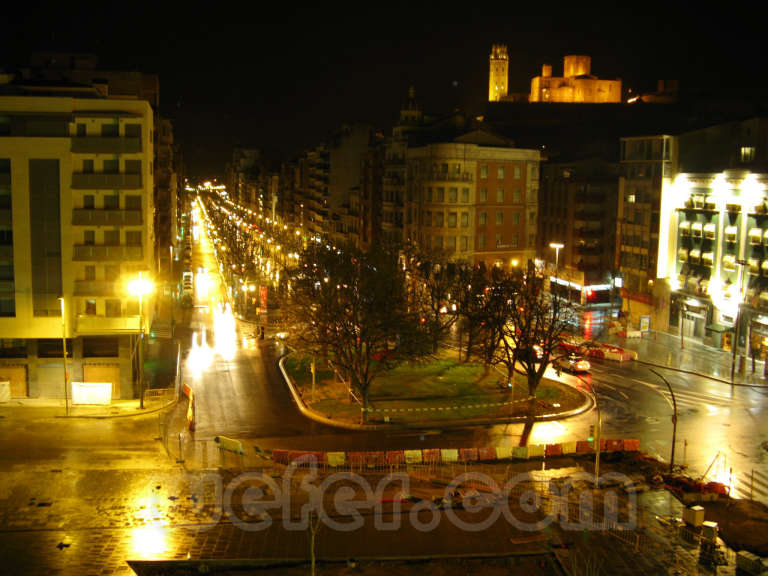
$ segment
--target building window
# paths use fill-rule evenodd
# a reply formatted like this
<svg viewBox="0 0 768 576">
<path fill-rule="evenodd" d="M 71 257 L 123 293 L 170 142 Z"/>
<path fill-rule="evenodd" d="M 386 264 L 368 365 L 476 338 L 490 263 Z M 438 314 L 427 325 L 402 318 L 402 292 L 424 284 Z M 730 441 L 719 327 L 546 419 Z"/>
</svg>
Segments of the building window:
<svg viewBox="0 0 768 576">
<path fill-rule="evenodd" d="M 104 210 L 119 210 L 119 195 L 115 194 L 109 194 L 104 196 Z"/>
<path fill-rule="evenodd" d="M 456 249 L 456 237 L 454 236 L 448 236 L 450 237 L 446 237 L 446 248 L 450 250 L 455 251 Z"/>
<path fill-rule="evenodd" d="M 104 137 L 117 137 L 119 134 L 119 125 L 115 123 L 107 124 L 106 123 L 101 125 L 101 135 Z"/>
<path fill-rule="evenodd" d="M 94 163 L 93 159 L 84 159 L 83 162 L 83 173 L 89 174 L 94 172 Z"/>
<path fill-rule="evenodd" d="M 755 147 L 741 147 L 740 154 L 741 162 L 745 163 L 749 162 L 753 162 L 755 157 Z"/>
<path fill-rule="evenodd" d="M 117 281 L 120 276 L 120 265 L 105 265 L 105 281 Z"/>
<path fill-rule="evenodd" d="M 535 225 L 536 223 L 536 212 L 529 212 L 528 224 L 531 225 Z"/>
<path fill-rule="evenodd" d="M 438 227 L 442 227 L 444 222 L 444 216 L 442 212 L 436 212 L 434 215 L 434 226 Z"/>
<path fill-rule="evenodd" d="M 521 175 L 521 169 L 519 165 L 515 165 L 514 170 L 514 178 L 516 179 L 520 179 Z"/>
<path fill-rule="evenodd" d="M 141 239 L 141 230 L 127 230 L 126 233 L 126 244 L 132 246 L 138 246 L 142 244 Z"/>
<path fill-rule="evenodd" d="M 86 265 L 85 268 L 85 280 L 88 281 L 95 281 L 96 277 L 96 267 L 93 265 Z"/>
<path fill-rule="evenodd" d="M 448 172 L 448 164 L 446 163 L 442 163 L 441 166 L 441 171 L 443 174 L 447 174 Z"/>
<path fill-rule="evenodd" d="M 513 192 L 513 200 L 512 198 L 513 203 L 520 203 L 521 201 L 521 197 L 520 190 L 518 189 L 514 189 Z"/>
<path fill-rule="evenodd" d="M 496 213 L 496 225 L 499 226 L 503 225 L 503 212 L 499 211 L 497 212 Z"/>
<path fill-rule="evenodd" d="M 484 234 L 482 234 L 478 236 L 478 247 L 481 249 L 485 249 L 486 243 L 486 239 Z"/>
<path fill-rule="evenodd" d="M 141 138 L 141 124 L 126 124 L 124 128 L 125 128 L 125 136 L 131 138 Z"/>
<path fill-rule="evenodd" d="M 535 233 L 530 233 L 528 236 L 528 247 L 531 248 L 535 246 Z"/>
<path fill-rule="evenodd" d="M 468 203 L 469 201 L 469 189 L 467 188 L 462 188 L 461 199 L 462 203 Z"/>
<path fill-rule="evenodd" d="M 105 159 L 103 162 L 103 173 L 108 174 L 115 174 L 119 173 L 119 159 Z"/>
<path fill-rule="evenodd" d="M 485 212 L 480 212 L 478 221 L 480 226 L 485 226 L 487 222 L 487 213 Z"/>
<path fill-rule="evenodd" d="M 498 247 L 502 246 L 503 242 L 503 234 L 499 233 L 497 234 L 496 235 L 496 244 L 495 242 L 496 247 Z"/>
<path fill-rule="evenodd" d="M 459 175 L 461 171 L 461 168 L 460 164 L 453 164 L 453 174 L 455 175 Z"/>
<path fill-rule="evenodd" d="M 502 189 L 498 189 L 497 192 L 497 203 L 504 203 L 504 190 Z"/>
<path fill-rule="evenodd" d="M 443 247 L 443 237 L 441 236 L 435 236 L 434 239 L 433 243 L 433 247 L 437 249 L 442 249 Z"/>
<path fill-rule="evenodd" d="M 468 237 L 466 236 L 461 236 L 460 239 L 460 250 L 463 251 L 467 251 L 468 247 Z"/>
<path fill-rule="evenodd" d="M 85 230 L 84 233 L 84 244 L 87 245 L 94 245 L 95 243 L 95 231 L 93 230 Z"/>
<path fill-rule="evenodd" d="M 125 161 L 125 174 L 141 174 L 141 160 L 131 160 L 129 159 Z"/>
<path fill-rule="evenodd" d="M 455 203 L 458 199 L 458 189 L 456 188 L 450 188 L 449 191 L 449 202 Z"/>
<path fill-rule="evenodd" d="M 515 225 L 519 225 L 519 216 L 520 216 L 518 212 L 514 212 L 513 215 L 513 224 Z"/>
<path fill-rule="evenodd" d="M 445 196 L 443 188 L 438 188 L 437 191 L 437 202 L 444 202 L 444 196 Z"/>
<path fill-rule="evenodd" d="M 90 299 L 85 301 L 85 314 L 88 315 L 95 315 L 96 313 L 96 300 L 95 300 Z"/>
<path fill-rule="evenodd" d="M 86 135 L 86 125 L 82 123 L 78 123 L 77 126 L 77 136 L 80 137 L 85 137 Z"/>
<path fill-rule="evenodd" d="M 456 227 L 457 225 L 457 213 L 455 212 L 449 212 L 448 217 L 448 226 L 451 227 Z"/>
<path fill-rule="evenodd" d="M 504 167 L 503 165 L 497 167 L 497 179 L 502 180 L 504 179 L 505 175 Z"/>
<path fill-rule="evenodd" d="M 513 234 L 511 238 L 511 247 L 513 248 L 517 248 L 519 243 L 519 235 L 517 234 Z"/>
<path fill-rule="evenodd" d="M 120 244 L 120 229 L 116 230 L 104 230 L 104 245 L 115 246 Z"/>
<path fill-rule="evenodd" d="M 487 188 L 481 188 L 480 191 L 480 201 L 482 202 L 486 202 L 487 200 L 488 195 Z"/>
<path fill-rule="evenodd" d="M 480 178 L 485 179 L 488 177 L 488 166 L 484 164 L 480 166 Z"/>
<path fill-rule="evenodd" d="M 429 186 L 426 190 L 426 198 L 427 202 L 432 202 L 432 188 L 430 187 Z"/>
<path fill-rule="evenodd" d="M 431 215 L 432 217 L 431 211 L 426 211 L 423 215 L 423 222 L 424 226 L 431 226 Z"/>
<path fill-rule="evenodd" d="M 127 195 L 124 197 L 125 209 L 128 210 L 141 210 L 141 196 L 137 195 Z"/>
<path fill-rule="evenodd" d="M 464 227 L 468 227 L 469 223 L 468 213 L 466 212 L 462 212 L 461 215 L 461 226 Z"/>
<path fill-rule="evenodd" d="M 108 317 L 117 317 L 121 316 L 121 301 L 118 299 L 107 299 L 105 302 L 105 315 Z"/>
<path fill-rule="evenodd" d="M 93 209 L 95 208 L 95 204 L 94 197 L 93 195 L 84 195 L 83 200 L 83 208 L 86 209 Z"/>
</svg>

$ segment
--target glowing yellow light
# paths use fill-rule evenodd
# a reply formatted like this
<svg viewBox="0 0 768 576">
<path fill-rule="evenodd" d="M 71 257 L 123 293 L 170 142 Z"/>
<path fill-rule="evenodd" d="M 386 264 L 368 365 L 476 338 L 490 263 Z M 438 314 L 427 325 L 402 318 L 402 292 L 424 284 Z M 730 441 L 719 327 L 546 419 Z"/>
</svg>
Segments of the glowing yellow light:
<svg viewBox="0 0 768 576">
<path fill-rule="evenodd" d="M 128 283 L 128 289 L 130 293 L 136 296 L 143 296 L 150 293 L 154 290 L 154 284 L 148 279 L 142 277 L 140 272 L 139 277 L 133 280 Z"/>
<path fill-rule="evenodd" d="M 159 557 L 168 551 L 166 527 L 158 526 L 137 527 L 132 530 L 132 542 L 134 553 L 144 559 L 150 559 Z"/>
</svg>

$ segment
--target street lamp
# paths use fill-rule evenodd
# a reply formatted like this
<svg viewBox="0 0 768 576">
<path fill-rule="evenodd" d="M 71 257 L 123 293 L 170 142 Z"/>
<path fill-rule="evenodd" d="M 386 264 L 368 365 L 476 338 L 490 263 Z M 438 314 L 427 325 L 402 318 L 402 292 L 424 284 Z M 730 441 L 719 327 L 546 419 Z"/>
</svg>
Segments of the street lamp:
<svg viewBox="0 0 768 576">
<path fill-rule="evenodd" d="M 556 288 L 557 286 L 558 275 L 559 257 L 559 253 L 560 249 L 564 248 L 564 243 L 552 242 L 549 245 L 549 247 L 555 249 L 556 253 L 556 261 L 555 272 Z"/>
<path fill-rule="evenodd" d="M 674 463 L 676 436 L 677 414 L 677 408 L 675 396 L 671 386 L 666 379 L 653 369 L 649 370 L 660 378 L 667 386 L 671 396 L 673 404 L 673 414 L 672 418 L 673 428 L 672 441 L 669 472 L 672 474 Z"/>
<path fill-rule="evenodd" d="M 64 296 L 57 299 L 60 301 L 61 313 L 62 335 L 63 358 L 64 370 L 64 384 L 65 406 L 65 415 L 69 416 L 68 383 L 69 377 L 67 365 L 66 327 L 66 322 Z"/>
<path fill-rule="evenodd" d="M 140 409 L 144 409 L 144 362 L 143 353 L 144 343 L 143 300 L 143 296 L 152 292 L 154 288 L 153 283 L 149 280 L 142 277 L 142 272 L 139 272 L 139 276 L 128 284 L 129 293 L 138 297 L 139 309 L 139 328 L 140 332 L 139 351 L 139 381 Z"/>
<path fill-rule="evenodd" d="M 734 329 L 734 335 L 732 345 L 731 382 L 733 385 L 736 364 L 737 360 L 737 350 L 741 318 L 741 312 L 744 290 L 744 272 L 747 261 L 742 259 L 736 260 L 736 264 L 740 266 L 740 281 L 737 308 L 736 321 Z M 749 346 L 749 342 L 747 342 L 747 346 Z"/>
</svg>

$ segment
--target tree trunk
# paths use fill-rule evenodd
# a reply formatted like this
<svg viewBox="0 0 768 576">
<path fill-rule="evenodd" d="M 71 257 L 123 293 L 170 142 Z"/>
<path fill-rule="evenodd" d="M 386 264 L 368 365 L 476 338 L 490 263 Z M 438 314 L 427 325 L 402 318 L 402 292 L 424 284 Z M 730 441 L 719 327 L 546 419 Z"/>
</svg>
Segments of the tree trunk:
<svg viewBox="0 0 768 576">
<path fill-rule="evenodd" d="M 527 375 L 528 380 L 529 396 L 531 396 L 535 399 L 536 393 L 540 380 L 537 373 L 529 371 Z"/>
<path fill-rule="evenodd" d="M 369 404 L 367 391 L 363 392 L 361 390 L 362 402 L 363 402 L 361 420 L 363 424 L 368 423 L 368 404 Z"/>
<path fill-rule="evenodd" d="M 521 437 L 519 442 L 519 446 L 527 446 L 535 421 L 536 399 L 535 397 L 530 397 L 527 409 L 526 419 Z"/>
</svg>

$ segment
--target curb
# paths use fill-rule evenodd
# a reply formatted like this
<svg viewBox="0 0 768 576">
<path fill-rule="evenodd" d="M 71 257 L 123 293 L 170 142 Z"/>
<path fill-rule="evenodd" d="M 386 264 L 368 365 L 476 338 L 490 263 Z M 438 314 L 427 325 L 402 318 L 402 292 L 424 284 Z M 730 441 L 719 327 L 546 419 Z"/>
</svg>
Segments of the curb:
<svg viewBox="0 0 768 576">
<path fill-rule="evenodd" d="M 130 414 L 97 415 L 75 415 L 63 416 L 59 415 L 53 417 L 55 418 L 66 419 L 72 419 L 76 418 L 83 419 L 102 419 L 125 418 L 137 417 L 156 413 L 171 407 L 179 401 L 177 396 L 173 400 L 157 408 L 152 409 Z"/>
<path fill-rule="evenodd" d="M 487 418 L 448 420 L 432 424 L 425 422 L 378 424 L 358 424 L 336 420 L 323 416 L 307 406 L 288 375 L 283 364 L 290 351 L 279 358 L 278 363 L 280 370 L 297 406 L 302 414 L 306 417 L 320 423 L 338 428 L 361 431 L 377 431 L 401 429 L 425 429 L 456 428 L 480 425 L 489 425 L 515 423 L 524 423 L 529 419 L 525 417 Z M 572 417 L 591 410 L 595 403 L 592 396 L 571 386 L 584 396 L 584 403 L 578 408 L 565 412 L 553 414 L 547 414 L 535 417 L 534 422 L 549 421 Z M 571 385 L 561 382 L 565 386 Z"/>
</svg>

